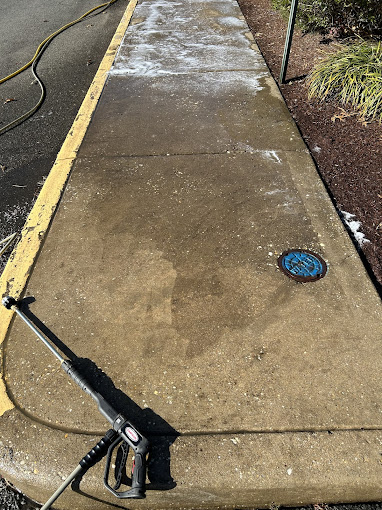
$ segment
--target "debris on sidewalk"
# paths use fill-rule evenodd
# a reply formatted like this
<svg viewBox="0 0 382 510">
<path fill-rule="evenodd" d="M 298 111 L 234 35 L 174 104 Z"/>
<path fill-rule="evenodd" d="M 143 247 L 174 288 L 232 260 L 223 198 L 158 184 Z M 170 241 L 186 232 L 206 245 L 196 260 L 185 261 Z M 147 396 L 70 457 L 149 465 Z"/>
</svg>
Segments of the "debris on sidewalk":
<svg viewBox="0 0 382 510">
<path fill-rule="evenodd" d="M 0 256 L 2 256 L 11 245 L 12 245 L 16 238 L 18 234 L 17 232 L 14 233 L 4 239 L 0 241 Z"/>
<path fill-rule="evenodd" d="M 0 508 L 3 510 L 37 510 L 39 507 L 39 505 L 33 503 L 29 500 L 20 492 L 8 482 L 0 476 Z"/>
</svg>

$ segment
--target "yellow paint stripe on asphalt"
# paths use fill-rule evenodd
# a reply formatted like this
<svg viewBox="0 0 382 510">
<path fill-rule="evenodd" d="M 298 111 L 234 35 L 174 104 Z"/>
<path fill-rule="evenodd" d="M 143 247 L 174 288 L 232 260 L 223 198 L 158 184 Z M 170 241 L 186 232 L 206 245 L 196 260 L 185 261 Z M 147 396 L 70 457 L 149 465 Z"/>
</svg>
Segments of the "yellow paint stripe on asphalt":
<svg viewBox="0 0 382 510">
<path fill-rule="evenodd" d="M 0 296 L 10 295 L 17 299 L 21 297 L 32 271 L 34 264 L 63 192 L 71 170 L 106 81 L 109 72 L 135 9 L 138 0 L 131 0 L 128 5 L 83 102 L 40 193 L 27 219 L 21 234 L 21 239 L 12 253 L 0 279 Z M 13 314 L 0 305 L 0 345 L 4 342 Z M 0 416 L 15 406 L 7 395 L 4 381 L 0 373 Z"/>
</svg>

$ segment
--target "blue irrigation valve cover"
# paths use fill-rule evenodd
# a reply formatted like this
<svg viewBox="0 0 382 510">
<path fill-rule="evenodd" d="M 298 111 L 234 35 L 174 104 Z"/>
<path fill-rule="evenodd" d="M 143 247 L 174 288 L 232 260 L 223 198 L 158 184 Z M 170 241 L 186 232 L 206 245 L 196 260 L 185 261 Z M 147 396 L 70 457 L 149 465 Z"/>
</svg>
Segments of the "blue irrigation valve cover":
<svg viewBox="0 0 382 510">
<path fill-rule="evenodd" d="M 324 277 L 327 272 L 327 263 L 317 254 L 308 250 L 293 249 L 283 252 L 282 254 L 278 259 L 278 265 L 281 271 L 289 277 L 294 280 L 302 283 L 316 281 Z"/>
</svg>

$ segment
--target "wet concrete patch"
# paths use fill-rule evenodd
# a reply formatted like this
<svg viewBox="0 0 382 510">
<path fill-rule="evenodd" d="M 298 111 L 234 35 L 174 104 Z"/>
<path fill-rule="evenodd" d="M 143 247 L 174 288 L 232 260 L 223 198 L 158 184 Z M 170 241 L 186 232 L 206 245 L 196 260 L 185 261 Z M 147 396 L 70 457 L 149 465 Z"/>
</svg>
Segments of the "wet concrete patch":
<svg viewBox="0 0 382 510">
<path fill-rule="evenodd" d="M 200 72 L 222 70 L 241 70 L 256 69 L 262 61 L 260 55 L 253 52 L 246 34 L 249 30 L 247 24 L 240 17 L 241 12 L 237 4 L 230 2 L 221 2 L 205 4 L 199 3 L 176 3 L 164 0 L 160 2 L 145 2 L 137 7 L 131 29 L 127 32 L 110 74 L 127 75 L 131 74 L 153 76 L 164 74 L 176 74 L 188 72 Z"/>
<path fill-rule="evenodd" d="M 126 156 L 177 154 L 222 153 L 229 151 L 250 152 L 258 150 L 298 149 L 306 150 L 280 95 L 274 85 L 260 53 L 248 35 L 248 27 L 240 17 L 240 10 L 234 2 L 177 2 L 163 0 L 159 2 L 144 2 L 138 6 L 131 28 L 126 34 L 94 118 L 97 128 L 89 132 L 86 146 L 81 149 L 81 156 L 110 153 Z M 97 122 L 98 115 L 103 121 Z"/>
<path fill-rule="evenodd" d="M 80 150 L 80 156 L 107 154 L 142 156 L 146 155 L 224 153 L 228 151 L 251 152 L 258 150 L 307 150 L 280 96 L 269 93 L 268 74 L 264 69 L 256 73 L 250 71 L 214 73 L 193 73 L 185 75 L 172 75 L 152 78 L 131 76 L 127 78 L 114 76 L 107 85 L 94 117 L 95 126 L 87 135 L 87 142 Z M 102 118 L 102 122 L 97 122 L 97 117 Z"/>
<path fill-rule="evenodd" d="M 220 33 L 225 32 L 227 33 L 247 28 L 247 24 L 245 22 L 240 9 L 236 3 L 219 0 L 207 3 L 202 1 L 181 1 L 164 0 L 153 2 L 149 0 L 144 0 L 137 5 L 133 21 L 126 38 L 127 41 L 130 34 L 140 32 L 153 30 L 167 31 L 192 32 L 205 31 L 209 28 Z"/>
<path fill-rule="evenodd" d="M 120 74 L 127 75 L 132 74 L 143 75 L 178 74 L 189 72 L 232 70 L 246 70 L 256 68 L 260 59 L 256 58 L 245 35 L 246 25 L 241 33 L 236 31 L 232 34 L 223 32 L 192 32 L 188 33 L 178 32 L 147 31 L 129 34 L 124 46 L 110 73 L 111 75 Z"/>
<path fill-rule="evenodd" d="M 248 503 L 259 508 L 266 508 L 277 502 L 287 505 L 295 506 L 316 501 L 363 501 L 377 500 L 381 498 L 380 477 L 381 472 L 380 453 L 380 431 L 343 431 L 330 434 L 326 432 L 316 433 L 272 434 L 235 434 L 195 435 L 171 438 L 172 443 L 167 455 L 153 453 L 151 462 L 170 475 L 175 482 L 171 485 L 155 483 L 155 477 L 149 472 L 146 500 L 136 501 L 132 500 L 118 501 L 120 507 L 135 510 L 179 508 L 191 510 L 198 508 L 233 508 L 248 507 Z M 31 497 L 39 501 L 46 501 L 61 482 L 66 473 L 64 469 L 72 469 L 82 452 L 86 452 L 99 438 L 93 436 L 66 433 L 31 422 L 21 413 L 15 410 L 9 414 L 2 430 L 8 436 L 0 445 L 0 468 L 13 480 L 18 481 Z M 101 510 L 116 506 L 116 499 L 102 489 L 103 466 L 100 462 L 88 472 L 81 483 L 82 495 L 69 489 L 59 498 L 60 507 L 65 509 L 76 508 L 83 510 Z M 20 433 L 12 463 L 7 459 L 9 450 L 11 431 Z M 19 464 L 27 455 L 29 463 Z M 31 448 L 31 442 L 38 447 Z"/>
<path fill-rule="evenodd" d="M 381 417 L 376 403 L 381 389 L 378 379 L 379 345 L 364 329 L 361 319 L 365 311 L 362 301 L 349 303 L 342 291 L 341 272 L 333 263 L 326 279 L 309 285 L 295 284 L 277 269 L 277 257 L 286 247 L 297 246 L 318 250 L 326 257 L 324 246 L 333 234 L 328 230 L 314 230 L 284 153 L 273 159 L 267 152 L 255 154 L 134 158 L 80 159 L 27 291 L 38 300 L 32 307 L 40 317 L 49 317 L 49 326 L 78 356 L 92 359 L 130 399 L 130 412 L 138 416 L 139 427 L 147 428 L 147 416 L 135 410 L 149 408 L 180 432 L 330 429 L 373 426 Z M 22 324 L 15 324 L 6 357 L 7 376 L 15 403 L 40 420 L 70 429 L 89 430 L 87 417 L 93 404 L 79 395 L 69 402 L 64 395 L 71 388 L 66 376 L 51 366 L 50 355 L 29 336 Z M 61 406 L 52 408 L 50 380 Z M 44 285 L 44 275 L 54 273 L 55 286 Z M 90 430 L 102 429 L 103 418 L 95 417 Z M 62 323 L 62 317 L 72 317 L 70 323 Z M 31 375 L 31 358 L 37 377 Z M 61 306 L 52 314 L 52 303 Z"/>
</svg>

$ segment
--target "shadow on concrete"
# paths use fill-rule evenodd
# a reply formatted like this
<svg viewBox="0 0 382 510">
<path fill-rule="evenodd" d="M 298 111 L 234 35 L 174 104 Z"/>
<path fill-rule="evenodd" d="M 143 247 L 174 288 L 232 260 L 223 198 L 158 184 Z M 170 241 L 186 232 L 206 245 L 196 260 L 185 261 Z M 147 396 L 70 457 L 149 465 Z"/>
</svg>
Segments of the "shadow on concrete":
<svg viewBox="0 0 382 510">
<path fill-rule="evenodd" d="M 150 442 L 150 447 L 147 464 L 147 474 L 149 482 L 146 486 L 146 490 L 170 490 L 177 486 L 171 475 L 170 462 L 170 447 L 175 441 L 179 434 L 172 426 L 150 408 L 141 409 L 131 398 L 116 387 L 110 377 L 105 373 L 90 359 L 77 357 L 75 353 L 64 343 L 29 309 L 29 305 L 36 300 L 32 297 L 27 297 L 19 304 L 20 308 L 27 317 L 56 348 L 71 361 L 75 368 L 80 371 L 95 390 L 100 393 L 115 410 L 125 416 Z M 81 477 L 72 482 L 72 489 L 79 493 L 96 501 L 102 501 L 84 492 L 80 489 Z M 124 469 L 122 476 L 122 485 L 131 485 L 131 480 Z M 113 505 L 118 508 L 125 508 L 118 505 Z"/>
</svg>

